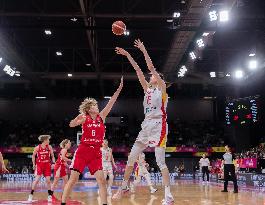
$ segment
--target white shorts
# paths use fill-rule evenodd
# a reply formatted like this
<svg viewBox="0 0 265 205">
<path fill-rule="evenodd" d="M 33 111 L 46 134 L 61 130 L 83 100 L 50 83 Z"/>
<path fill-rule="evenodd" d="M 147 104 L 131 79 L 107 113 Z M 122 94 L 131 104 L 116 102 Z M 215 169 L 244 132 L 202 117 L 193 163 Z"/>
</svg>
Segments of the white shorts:
<svg viewBox="0 0 265 205">
<path fill-rule="evenodd" d="M 113 171 L 112 164 L 106 163 L 107 164 L 103 163 L 102 166 L 103 164 L 103 172 L 106 174 L 113 174 Z"/>
<path fill-rule="evenodd" d="M 141 127 L 142 129 L 138 135 L 136 141 L 140 142 L 148 146 L 153 147 L 159 146 L 160 147 L 166 147 L 168 130 L 168 126 L 166 120 L 167 119 L 146 119 L 142 122 Z"/>
</svg>

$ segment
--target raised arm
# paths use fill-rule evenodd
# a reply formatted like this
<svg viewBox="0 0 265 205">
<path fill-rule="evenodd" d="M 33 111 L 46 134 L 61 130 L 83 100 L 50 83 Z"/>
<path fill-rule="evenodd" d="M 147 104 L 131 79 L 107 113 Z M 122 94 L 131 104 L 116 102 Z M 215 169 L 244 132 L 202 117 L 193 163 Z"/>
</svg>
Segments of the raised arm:
<svg viewBox="0 0 265 205">
<path fill-rule="evenodd" d="M 111 110 L 119 95 L 123 87 L 123 78 L 122 76 L 120 84 L 118 88 L 109 101 L 105 107 L 100 113 L 100 115 L 103 120 L 104 121 Z"/>
<path fill-rule="evenodd" d="M 69 127 L 70 126 L 71 127 L 75 127 L 80 125 L 84 123 L 86 118 L 85 117 L 83 114 L 79 114 L 77 117 L 70 121 Z"/>
<path fill-rule="evenodd" d="M 135 47 L 140 49 L 144 55 L 145 60 L 148 68 L 152 75 L 154 75 L 158 82 L 159 87 L 161 88 L 163 92 L 166 92 L 166 84 L 159 74 L 156 70 L 150 57 L 143 43 L 140 39 L 138 39 L 134 41 L 134 45 Z"/>
<path fill-rule="evenodd" d="M 0 164 L 2 168 L 2 171 L 5 172 L 9 172 L 6 168 L 5 166 L 3 157 L 1 151 L 0 153 Z"/>
<path fill-rule="evenodd" d="M 53 164 L 55 164 L 55 158 L 52 146 L 50 144 L 49 147 L 50 151 Z"/>
<path fill-rule="evenodd" d="M 135 70 L 141 85 L 143 88 L 145 93 L 146 91 L 148 86 L 148 82 L 146 80 L 144 75 L 142 71 L 136 62 L 128 52 L 122 48 L 116 47 L 115 51 L 116 51 L 117 54 L 121 55 L 126 56 L 129 61 Z"/>
</svg>

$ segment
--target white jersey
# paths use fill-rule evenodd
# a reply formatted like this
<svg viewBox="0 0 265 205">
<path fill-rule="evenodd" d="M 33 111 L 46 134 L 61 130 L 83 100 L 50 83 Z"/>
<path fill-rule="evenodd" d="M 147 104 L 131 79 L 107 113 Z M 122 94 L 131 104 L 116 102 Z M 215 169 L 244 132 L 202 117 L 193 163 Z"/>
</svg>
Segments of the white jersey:
<svg viewBox="0 0 265 205">
<path fill-rule="evenodd" d="M 112 151 L 111 148 L 108 147 L 107 149 L 101 148 L 102 154 L 102 160 L 103 166 L 110 166 L 108 165 L 112 166 L 112 160 L 111 155 Z"/>
<path fill-rule="evenodd" d="M 144 100 L 143 104 L 144 108 L 145 119 L 160 119 L 165 118 L 166 120 L 167 114 L 166 116 L 166 111 L 168 100 L 168 96 L 166 92 L 164 93 L 160 90 L 157 88 L 148 88 L 145 94 Z"/>
<path fill-rule="evenodd" d="M 201 167 L 206 166 L 208 166 L 206 167 L 210 166 L 210 162 L 208 158 L 201 158 L 199 162 Z"/>
</svg>

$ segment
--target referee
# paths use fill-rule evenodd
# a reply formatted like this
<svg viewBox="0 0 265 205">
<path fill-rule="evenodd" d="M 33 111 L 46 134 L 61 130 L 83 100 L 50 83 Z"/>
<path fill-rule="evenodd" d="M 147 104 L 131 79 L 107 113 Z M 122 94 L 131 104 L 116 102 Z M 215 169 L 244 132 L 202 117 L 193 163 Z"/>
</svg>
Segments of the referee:
<svg viewBox="0 0 265 205">
<path fill-rule="evenodd" d="M 234 193 L 238 193 L 238 189 L 237 180 L 235 172 L 235 167 L 233 163 L 233 157 L 230 151 L 230 149 L 228 145 L 226 145 L 225 148 L 226 153 L 223 155 L 224 173 L 224 190 L 221 191 L 224 192 L 228 192 L 227 188 L 228 186 L 228 181 L 233 181 L 234 187 Z"/>
<path fill-rule="evenodd" d="M 203 154 L 202 157 L 199 162 L 201 171 L 202 171 L 202 173 L 203 183 L 205 180 L 205 173 L 207 177 L 207 183 L 209 183 L 209 170 L 210 162 L 208 158 L 207 159 L 205 154 Z"/>
</svg>

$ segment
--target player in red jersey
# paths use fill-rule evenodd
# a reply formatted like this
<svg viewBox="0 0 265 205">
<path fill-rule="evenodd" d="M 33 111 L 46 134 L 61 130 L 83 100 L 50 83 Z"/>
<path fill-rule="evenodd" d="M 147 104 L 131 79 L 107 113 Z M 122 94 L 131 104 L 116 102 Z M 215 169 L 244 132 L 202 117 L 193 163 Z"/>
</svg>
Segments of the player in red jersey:
<svg viewBox="0 0 265 205">
<path fill-rule="evenodd" d="M 51 190 L 51 183 L 50 179 L 51 175 L 51 157 L 53 165 L 55 163 L 55 159 L 52 147 L 49 145 L 51 136 L 49 135 L 40 135 L 38 139 L 42 143 L 40 144 L 34 148 L 34 151 L 32 156 L 33 170 L 35 170 L 35 178 L 32 185 L 32 189 L 30 194 L 28 198 L 28 201 L 32 202 L 34 192 L 37 185 L 40 180 L 42 175 L 46 178 L 46 182 L 48 189 L 48 202 L 51 202 L 53 193 Z M 36 158 L 37 155 L 37 160 Z"/>
<path fill-rule="evenodd" d="M 62 205 L 66 204 L 67 199 L 69 196 L 73 187 L 78 180 L 80 173 L 82 173 L 85 167 L 88 166 L 90 173 L 95 176 L 99 187 L 99 193 L 102 205 L 107 205 L 107 185 L 106 180 L 104 176 L 102 165 L 102 154 L 100 149 L 103 142 L 104 137 L 105 133 L 105 127 L 104 122 L 107 116 L 111 110 L 119 95 L 122 89 L 123 85 L 123 77 L 121 80 L 119 87 L 109 101 L 105 108 L 99 113 L 98 104 L 96 100 L 92 98 L 86 98 L 81 104 L 79 108 L 80 114 L 74 119 L 70 123 L 70 127 L 82 126 L 83 133 L 80 144 L 75 153 L 70 167 L 71 171 L 70 178 L 64 189 L 62 200 Z"/>
<path fill-rule="evenodd" d="M 67 163 L 72 161 L 70 160 L 72 159 L 68 159 L 67 156 L 67 152 L 71 147 L 71 142 L 69 139 L 65 139 L 60 143 L 60 147 L 62 148 L 59 154 L 58 153 L 58 158 L 55 164 L 54 171 L 54 181 L 52 185 L 51 190 L 53 192 L 57 185 L 61 177 L 63 180 L 63 188 L 68 181 L 67 168 Z"/>
<path fill-rule="evenodd" d="M 1 151 L 0 154 L 0 174 L 2 172 L 6 173 L 4 172 L 9 172 L 6 168 L 5 163 L 4 165 L 4 161 Z"/>
</svg>

